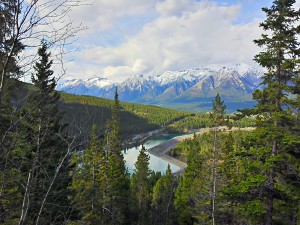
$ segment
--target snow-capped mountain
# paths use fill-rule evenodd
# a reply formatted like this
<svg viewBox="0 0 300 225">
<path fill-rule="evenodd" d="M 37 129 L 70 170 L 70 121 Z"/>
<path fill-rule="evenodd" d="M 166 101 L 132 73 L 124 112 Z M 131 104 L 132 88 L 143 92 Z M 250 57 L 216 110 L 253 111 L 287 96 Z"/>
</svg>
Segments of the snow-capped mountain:
<svg viewBox="0 0 300 225">
<path fill-rule="evenodd" d="M 209 68 L 210 73 L 205 73 L 205 75 L 201 77 L 200 81 L 181 96 L 179 97 L 183 98 L 190 97 L 188 98 L 201 96 L 204 97 L 212 97 L 219 93 L 224 97 L 244 97 L 248 95 L 250 97 L 254 90 L 256 90 L 260 85 L 263 72 L 253 67 L 249 66 L 245 64 L 237 64 L 235 65 L 228 65 L 224 66 L 216 65 L 211 65 Z M 208 68 L 198 68 L 202 71 Z"/>
<path fill-rule="evenodd" d="M 153 80 L 142 75 L 136 75 L 127 79 L 118 86 L 118 90 L 120 98 L 124 101 L 132 101 L 132 99 L 139 99 L 139 98 L 148 94 L 155 90 L 158 86 L 158 84 Z"/>
<path fill-rule="evenodd" d="M 113 99 L 116 86 L 118 87 L 119 97 L 121 101 L 126 101 L 140 103 L 161 104 L 159 105 L 193 102 L 209 102 L 218 93 L 228 101 L 232 101 L 251 100 L 253 91 L 260 87 L 261 79 L 263 71 L 257 68 L 244 64 L 227 64 L 223 65 L 217 64 L 205 66 L 206 67 L 193 68 L 182 71 L 168 71 L 158 75 L 148 77 L 141 75 L 135 75 L 118 84 L 103 78 L 93 78 L 85 80 L 79 80 L 77 79 L 60 82 L 57 88 L 59 90 L 65 91 L 69 93 L 89 95 L 103 97 Z"/>
<path fill-rule="evenodd" d="M 115 84 L 114 82 L 105 78 L 95 77 L 96 78 L 91 78 L 86 80 L 85 83 L 87 87 L 93 87 L 104 88 L 112 86 L 116 85 Z"/>
<path fill-rule="evenodd" d="M 102 97 L 111 89 L 115 88 L 117 84 L 117 83 L 114 82 L 105 78 L 95 77 L 94 78 L 90 78 L 85 80 L 80 79 L 64 80 L 59 80 L 58 84 L 56 89 L 65 92 L 73 94 L 82 95 L 88 95 Z"/>
</svg>

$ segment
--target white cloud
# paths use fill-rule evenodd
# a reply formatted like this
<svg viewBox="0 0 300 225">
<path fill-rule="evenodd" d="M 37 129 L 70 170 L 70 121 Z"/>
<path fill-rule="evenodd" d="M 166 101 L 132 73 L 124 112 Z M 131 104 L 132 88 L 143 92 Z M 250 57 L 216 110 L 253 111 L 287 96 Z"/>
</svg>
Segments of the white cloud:
<svg viewBox="0 0 300 225">
<path fill-rule="evenodd" d="M 164 0 L 166 1 L 158 2 L 156 5 L 156 10 L 163 16 L 181 16 L 185 13 L 195 11 L 197 10 L 197 6 L 198 4 L 193 0 Z"/>
<path fill-rule="evenodd" d="M 79 41 L 74 44 L 81 50 L 71 56 L 72 62 L 67 65 L 68 77 L 85 78 L 95 76 L 103 76 L 118 81 L 125 80 L 129 75 L 140 74 L 152 75 L 161 73 L 167 70 L 180 70 L 215 63 L 237 63 L 242 62 L 253 64 L 252 58 L 260 50 L 254 45 L 253 40 L 260 37 L 261 31 L 258 20 L 254 18 L 249 22 L 244 22 L 251 20 L 253 12 L 247 11 L 243 5 L 246 1 L 250 6 L 254 0 L 242 0 L 236 5 L 221 3 L 227 1 L 195 0 L 133 0 L 127 1 L 121 0 L 94 0 L 94 4 L 72 8 L 71 17 L 89 27 L 89 31 L 78 33 Z M 241 23 L 239 22 L 246 10 L 248 18 Z M 300 7 L 300 0 L 296 0 L 296 7 Z M 258 15 L 256 11 L 253 15 Z"/>
<path fill-rule="evenodd" d="M 258 27 L 259 21 L 253 21 L 247 24 L 234 24 L 234 21 L 238 16 L 240 12 L 240 5 L 222 6 L 206 1 L 199 3 L 189 0 L 166 0 L 155 4 L 156 8 L 161 16 L 146 24 L 143 27 L 138 33 L 127 38 L 127 41 L 118 46 L 108 47 L 91 46 L 82 49 L 78 56 L 77 60 L 84 64 L 88 65 L 96 71 L 102 71 L 98 75 L 107 77 L 118 81 L 122 80 L 129 75 L 138 74 L 158 74 L 168 70 L 178 70 L 210 64 L 216 63 L 241 62 L 252 63 L 253 56 L 258 52 L 258 48 L 253 44 L 253 39 L 258 38 L 261 32 L 260 28 Z M 187 3 L 180 15 L 180 8 Z"/>
<path fill-rule="evenodd" d="M 73 9 L 72 16 L 78 18 L 79 18 L 81 22 L 88 25 L 90 29 L 90 32 L 102 31 L 105 30 L 115 28 L 124 17 L 129 16 L 133 16 L 142 15 L 151 11 L 154 11 L 154 5 L 158 0 L 133 0 L 127 1 L 121 0 L 123 1 L 117 0 L 94 0 L 93 4 L 81 7 L 77 7 Z"/>
<path fill-rule="evenodd" d="M 130 76 L 132 75 L 132 71 L 133 71 L 131 67 L 129 66 L 115 66 L 117 67 L 108 66 L 103 69 L 103 73 L 104 77 L 114 80 L 118 82 L 119 81 L 124 80 Z"/>
</svg>

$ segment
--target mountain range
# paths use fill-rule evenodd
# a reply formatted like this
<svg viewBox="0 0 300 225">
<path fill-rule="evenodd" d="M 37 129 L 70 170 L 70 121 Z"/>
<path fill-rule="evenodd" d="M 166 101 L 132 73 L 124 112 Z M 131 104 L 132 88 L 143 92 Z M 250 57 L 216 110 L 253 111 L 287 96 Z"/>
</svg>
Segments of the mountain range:
<svg viewBox="0 0 300 225">
<path fill-rule="evenodd" d="M 119 98 L 122 101 L 159 105 L 165 107 L 191 111 L 208 111 L 211 107 L 211 102 L 218 92 L 223 100 L 224 98 L 228 113 L 234 111 L 238 108 L 250 107 L 255 103 L 252 99 L 252 94 L 256 89 L 260 88 L 261 78 L 264 72 L 257 68 L 242 63 L 240 64 L 229 64 L 223 65 L 217 64 L 196 68 L 192 68 L 181 71 L 168 71 L 158 75 L 154 76 L 135 75 L 120 83 L 113 82 L 105 78 L 96 77 L 83 80 L 83 79 L 62 80 L 58 81 L 57 90 L 79 95 L 88 95 L 106 98 L 113 99 L 116 87 L 118 88 Z"/>
</svg>

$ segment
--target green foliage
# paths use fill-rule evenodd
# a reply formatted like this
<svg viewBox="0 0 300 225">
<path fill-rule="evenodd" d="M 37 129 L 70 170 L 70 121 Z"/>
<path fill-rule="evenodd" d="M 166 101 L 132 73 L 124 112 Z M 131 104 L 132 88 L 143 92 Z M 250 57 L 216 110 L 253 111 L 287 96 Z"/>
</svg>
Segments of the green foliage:
<svg viewBox="0 0 300 225">
<path fill-rule="evenodd" d="M 49 58 L 51 54 L 47 52 L 48 48 L 46 43 L 42 41 L 42 45 L 38 50 L 39 59 L 34 66 L 35 73 L 32 77 L 32 81 L 34 85 L 34 90 L 27 103 L 24 108 L 25 109 L 23 113 L 27 115 L 23 123 L 25 130 L 25 144 L 23 150 L 30 161 L 24 162 L 26 173 L 32 173 L 34 179 L 30 185 L 32 187 L 31 194 L 31 206 L 28 212 L 28 219 L 32 220 L 40 215 L 39 221 L 63 221 L 67 211 L 61 212 L 62 207 L 68 207 L 69 203 L 67 199 L 67 187 L 69 180 L 67 163 L 62 161 L 67 151 L 67 147 L 61 137 L 65 137 L 64 130 L 65 125 L 61 123 L 62 115 L 58 108 L 59 95 L 55 90 L 56 83 L 51 68 L 53 63 Z M 42 201 L 48 202 L 43 207 Z M 60 176 L 55 175 L 59 170 Z M 58 167 L 62 162 L 62 168 Z M 60 207 L 54 206 L 59 204 Z"/>
<path fill-rule="evenodd" d="M 177 188 L 175 205 L 179 214 L 179 224 L 191 224 L 196 221 L 204 223 L 204 222 L 209 220 L 208 216 L 209 212 L 210 203 L 209 190 L 210 186 L 209 183 L 210 171 L 208 167 L 206 170 L 206 166 L 210 165 L 209 161 L 205 161 L 209 156 L 210 149 L 212 148 L 211 141 L 211 134 L 204 134 L 200 141 L 197 137 L 193 139 L 187 140 L 179 144 L 178 148 L 184 148 L 188 155 L 187 160 L 188 165 L 185 172 L 184 176 L 178 188 Z M 200 212 L 205 212 L 203 213 L 200 216 Z"/>
<path fill-rule="evenodd" d="M 121 103 L 119 107 L 120 109 L 120 121 L 121 137 L 123 140 L 134 134 L 139 134 L 154 130 L 159 129 L 182 119 L 191 113 L 167 109 L 156 106 L 145 105 L 130 103 Z M 85 129 L 89 131 L 95 121 L 97 126 L 103 129 L 108 120 L 111 118 L 113 102 L 112 100 L 88 96 L 78 96 L 69 94 L 61 93 L 62 100 L 62 104 L 61 106 L 66 113 L 64 120 L 65 122 L 70 123 L 77 121 L 82 121 L 81 124 L 85 124 Z"/>
<path fill-rule="evenodd" d="M 258 223 L 264 223 L 268 225 L 276 223 L 280 224 L 285 223 L 296 224 L 294 215 L 299 215 L 299 207 L 292 209 L 288 214 L 289 206 L 295 201 L 294 197 L 299 200 L 299 182 L 295 182 L 291 185 L 291 180 L 298 179 L 300 174 L 299 167 L 299 156 L 291 152 L 298 152 L 298 142 L 296 139 L 300 133 L 297 115 L 299 111 L 299 89 L 296 87 L 299 80 L 299 55 L 300 57 L 298 36 L 300 32 L 298 24 L 299 21 L 300 11 L 293 8 L 295 0 L 284 1 L 284 0 L 273 1 L 273 5 L 269 8 L 262 8 L 267 16 L 264 22 L 259 25 L 267 32 L 260 39 L 253 41 L 260 47 L 265 48 L 259 54 L 255 56 L 255 61 L 267 70 L 263 78 L 264 90 L 258 90 L 253 94 L 253 98 L 259 103 L 252 109 L 243 111 L 246 114 L 257 115 L 256 123 L 258 128 L 245 150 L 249 152 L 243 156 L 243 160 L 248 161 L 250 163 L 248 170 L 240 184 L 253 180 L 258 174 L 266 180 L 257 186 L 249 187 L 249 192 L 252 191 L 251 200 L 255 205 L 264 204 L 262 216 Z M 254 175 L 251 170 L 255 169 L 259 165 L 260 169 Z M 244 210 L 253 210 L 252 208 L 244 207 Z M 290 175 L 290 170 L 294 171 L 294 175 Z M 282 220 L 278 220 L 279 216 Z"/>
<path fill-rule="evenodd" d="M 144 145 L 140 151 L 139 155 L 135 164 L 135 168 L 131 183 L 132 201 L 132 212 L 134 216 L 135 214 L 135 219 L 133 219 L 132 224 L 143 224 L 145 225 L 150 224 L 150 216 L 151 196 L 152 192 L 151 188 L 150 179 L 151 172 L 149 168 L 149 161 L 150 157 L 146 152 Z"/>
<path fill-rule="evenodd" d="M 16 180 L 11 178 L 17 177 L 17 171 L 12 167 L 14 164 L 11 154 L 11 150 L 15 147 L 16 139 L 16 135 L 18 128 L 12 125 L 18 120 L 14 113 L 15 111 L 12 100 L 14 96 L 14 92 L 19 88 L 14 79 L 19 77 L 22 74 L 18 65 L 17 64 L 17 54 L 23 50 L 22 42 L 14 40 L 14 13 L 16 10 L 15 5 L 15 1 L 10 0 L 6 1 L 1 1 L 0 6 L 0 54 L 0 188 L 0 196 L 7 196 L 7 198 L 0 197 L 0 223 L 17 223 L 17 214 L 13 209 L 20 208 L 18 207 L 21 197 L 19 193 L 19 185 Z M 10 48 L 12 44 L 14 44 L 14 49 Z"/>
<path fill-rule="evenodd" d="M 165 176 L 161 177 L 157 182 L 153 189 L 152 204 L 152 224 L 161 225 L 174 225 L 177 219 L 177 214 L 175 210 L 174 202 L 175 196 L 176 181 L 174 177 L 170 168 L 170 165 L 168 165 Z"/>
<path fill-rule="evenodd" d="M 127 224 L 129 218 L 128 214 L 129 190 L 129 175 L 126 169 L 121 144 L 119 122 L 119 103 L 117 91 L 116 90 L 115 103 L 112 114 L 112 118 L 108 123 L 102 147 L 101 145 L 96 127 L 94 126 L 89 147 L 80 154 L 74 154 L 73 164 L 76 166 L 72 174 L 72 178 L 73 180 L 71 188 L 75 193 L 73 200 L 77 209 L 79 210 L 79 218 L 76 220 L 81 223 L 94 224 Z"/>
<path fill-rule="evenodd" d="M 214 125 L 214 120 L 212 120 L 210 114 L 205 114 L 195 113 L 197 114 L 192 114 L 187 116 L 184 118 L 169 125 L 170 129 L 173 130 L 180 132 L 183 132 L 195 129 L 203 128 L 208 127 L 213 127 Z M 235 115 L 226 115 L 224 118 L 229 121 L 226 122 L 229 127 L 255 127 L 256 125 L 255 119 L 251 117 L 241 117 L 241 118 Z"/>
<path fill-rule="evenodd" d="M 15 40 L 15 35 L 16 35 L 14 31 L 15 27 L 14 14 L 17 13 L 15 5 L 16 3 L 12 0 L 8 0 L 0 3 L 0 16 L 1 14 L 0 23 L 0 46 L 1 44 L 0 53 L 0 108 L 9 105 L 9 98 L 11 98 L 13 91 L 17 88 L 13 86 L 13 80 L 19 77 L 22 73 L 18 64 L 18 60 L 17 55 L 24 49 L 24 45 L 19 40 Z"/>
<path fill-rule="evenodd" d="M 224 104 L 224 100 L 221 100 L 219 93 L 218 93 L 215 98 L 212 102 L 213 105 L 212 110 L 211 117 L 216 126 L 221 125 L 224 121 L 224 116 L 226 113 L 226 106 Z"/>
<path fill-rule="evenodd" d="M 68 213 L 69 203 L 67 199 L 68 173 L 68 169 L 66 161 L 67 147 L 61 138 L 66 137 L 63 131 L 65 126 L 60 122 L 62 115 L 58 108 L 57 104 L 59 96 L 54 90 L 55 86 L 55 82 L 52 76 L 53 72 L 51 69 L 52 61 L 49 61 L 50 53 L 47 53 L 47 44 L 43 43 L 38 52 L 39 59 L 34 66 L 35 73 L 32 77 L 34 85 L 34 90 L 28 98 L 21 112 L 13 130 L 14 140 L 12 147 L 5 156 L 10 158 L 9 162 L 5 165 L 8 169 L 2 174 L 5 178 L 8 174 L 15 175 L 10 179 L 4 182 L 4 192 L 7 187 L 15 192 L 16 198 L 11 199 L 10 205 L 18 205 L 17 207 L 4 209 L 15 214 L 6 216 L 4 223 L 10 223 L 11 220 L 18 220 L 19 224 L 32 223 L 50 223 L 54 220 L 58 222 L 63 220 Z M 63 212 L 62 208 L 66 209 Z"/>
<path fill-rule="evenodd" d="M 109 224 L 125 224 L 128 219 L 128 215 L 129 207 L 128 209 L 129 185 L 130 187 L 129 175 L 125 166 L 124 157 L 122 153 L 122 148 L 120 134 L 119 113 L 120 109 L 117 90 L 116 90 L 113 109 L 112 114 L 112 119 L 108 122 L 104 142 L 104 149 L 108 163 L 107 176 L 107 183 L 110 185 L 106 191 L 106 196 L 109 200 L 107 208 L 111 215 L 111 220 Z"/>
<path fill-rule="evenodd" d="M 212 224 L 211 209 L 211 197 L 212 173 L 214 157 L 212 153 L 214 136 L 213 133 L 205 133 L 201 135 L 195 135 L 193 139 L 186 140 L 178 144 L 177 148 L 186 154 L 188 166 L 182 179 L 176 191 L 175 205 L 178 211 L 179 224 L 194 224 L 192 223 L 208 224 Z M 228 133 L 221 132 L 218 134 L 219 150 L 217 157 L 217 162 L 215 170 L 215 175 L 217 179 L 216 185 L 215 206 L 215 220 L 216 224 L 233 224 L 234 220 L 239 225 L 242 220 L 236 204 L 230 196 L 230 192 L 240 191 L 240 199 L 246 199 L 249 194 L 247 191 L 243 192 L 241 188 L 236 186 L 238 182 L 244 178 L 246 168 L 248 163 L 239 158 L 241 147 L 251 134 L 251 132 L 236 131 Z M 252 185 L 256 182 L 252 180 Z"/>
<path fill-rule="evenodd" d="M 107 168 L 107 162 L 105 156 L 104 150 L 100 143 L 98 136 L 98 131 L 95 125 L 93 127 L 91 138 L 89 145 L 85 151 L 74 153 L 72 159 L 72 165 L 74 165 L 74 169 L 71 174 L 72 178 L 72 182 L 70 188 L 73 192 L 74 196 L 70 196 L 72 200 L 74 206 L 78 212 L 77 221 L 81 223 L 90 224 L 106 224 L 102 223 L 110 218 L 109 212 L 105 211 L 106 204 L 105 191 L 108 185 L 105 175 Z"/>
</svg>

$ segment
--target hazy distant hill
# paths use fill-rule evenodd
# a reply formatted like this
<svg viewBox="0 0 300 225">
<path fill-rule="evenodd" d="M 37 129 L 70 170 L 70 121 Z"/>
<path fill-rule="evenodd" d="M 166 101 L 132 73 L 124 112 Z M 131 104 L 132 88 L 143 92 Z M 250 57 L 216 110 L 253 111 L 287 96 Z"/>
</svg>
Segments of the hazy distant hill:
<svg viewBox="0 0 300 225">
<path fill-rule="evenodd" d="M 253 91 L 260 87 L 261 78 L 264 72 L 256 68 L 245 64 L 228 64 L 226 65 L 212 65 L 204 67 L 194 68 L 182 71 L 168 71 L 162 74 L 156 76 L 148 77 L 141 75 L 135 75 L 118 84 L 103 78 L 95 78 L 84 80 L 76 79 L 72 80 L 60 81 L 57 89 L 69 93 L 80 95 L 88 95 L 102 97 L 112 99 L 114 95 L 115 88 L 118 87 L 121 102 L 126 101 L 138 103 L 143 103 L 154 104 L 177 109 L 183 109 L 193 111 L 208 111 L 211 107 L 211 101 L 218 92 L 227 104 L 228 111 L 234 111 L 238 108 L 242 108 L 253 105 L 252 96 Z"/>
</svg>

